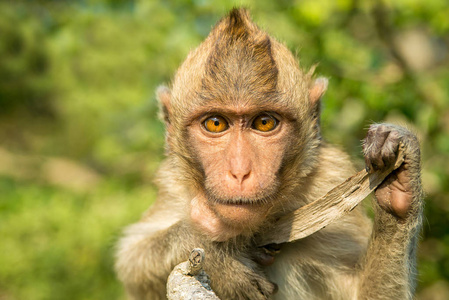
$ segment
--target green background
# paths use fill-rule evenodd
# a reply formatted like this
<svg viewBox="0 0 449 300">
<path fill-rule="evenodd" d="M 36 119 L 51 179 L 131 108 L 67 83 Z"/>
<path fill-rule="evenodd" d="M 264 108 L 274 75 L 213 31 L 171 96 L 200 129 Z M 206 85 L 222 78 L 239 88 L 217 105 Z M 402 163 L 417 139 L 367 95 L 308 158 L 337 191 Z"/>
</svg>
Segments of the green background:
<svg viewBox="0 0 449 300">
<path fill-rule="evenodd" d="M 307 69 L 318 62 L 317 74 L 330 78 L 329 89 L 323 100 L 322 132 L 325 138 L 349 152 L 354 158 L 359 168 L 363 167 L 360 142 L 372 122 L 388 121 L 408 125 L 420 138 L 422 144 L 423 182 L 426 193 L 425 219 L 419 253 L 419 276 L 418 299 L 449 299 L 449 285 L 449 2 L 445 0 L 394 0 L 384 2 L 347 0 L 260 1 L 208 1 L 204 0 L 152 1 L 85 0 L 81 1 L 1 1 L 0 6 L 0 299 L 124 299 L 124 293 L 113 272 L 114 245 L 125 225 L 135 222 L 153 201 L 156 193 L 152 180 L 163 154 L 164 130 L 158 119 L 154 91 L 159 84 L 168 83 L 188 52 L 204 39 L 215 22 L 234 6 L 244 5 L 250 8 L 255 21 L 296 53 L 302 66 Z"/>
</svg>

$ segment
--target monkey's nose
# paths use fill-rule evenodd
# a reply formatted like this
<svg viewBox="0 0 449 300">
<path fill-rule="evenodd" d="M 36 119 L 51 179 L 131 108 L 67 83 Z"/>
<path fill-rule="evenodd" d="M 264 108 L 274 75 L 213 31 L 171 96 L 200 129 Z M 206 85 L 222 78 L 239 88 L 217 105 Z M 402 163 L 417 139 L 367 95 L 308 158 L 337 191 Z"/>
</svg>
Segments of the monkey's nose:
<svg viewBox="0 0 449 300">
<path fill-rule="evenodd" d="M 251 171 L 252 170 L 230 170 L 230 174 L 232 179 L 240 185 L 242 185 L 242 183 L 250 177 Z"/>
</svg>

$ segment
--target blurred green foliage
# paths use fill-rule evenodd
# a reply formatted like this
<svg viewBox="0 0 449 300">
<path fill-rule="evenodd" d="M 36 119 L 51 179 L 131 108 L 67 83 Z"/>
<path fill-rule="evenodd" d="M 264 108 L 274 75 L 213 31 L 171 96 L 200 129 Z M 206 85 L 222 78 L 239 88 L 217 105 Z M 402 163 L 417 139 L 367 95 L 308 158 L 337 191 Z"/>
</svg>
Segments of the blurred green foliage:
<svg viewBox="0 0 449 300">
<path fill-rule="evenodd" d="M 213 1 L 199 0 L 155 1 L 86 0 L 82 1 L 47 1 L 7 1 L 0 4 L 0 299 L 120 299 L 125 296 L 113 272 L 113 246 L 123 226 L 137 220 L 154 199 L 156 193 L 152 180 L 163 153 L 163 126 L 158 119 L 154 91 L 159 84 L 168 83 L 185 56 L 204 39 L 215 22 L 233 6 L 242 4 L 250 8 L 255 21 L 297 53 L 301 64 L 306 69 L 319 62 L 317 73 L 330 78 L 330 87 L 323 101 L 322 127 L 325 138 L 347 150 L 362 165 L 360 142 L 370 122 L 389 121 L 409 125 L 421 138 L 423 158 L 423 181 L 427 194 L 426 215 L 419 257 L 419 299 L 447 299 L 449 295 L 449 134 L 449 3 L 445 0 L 402 0 L 381 2 L 348 0 Z"/>
</svg>

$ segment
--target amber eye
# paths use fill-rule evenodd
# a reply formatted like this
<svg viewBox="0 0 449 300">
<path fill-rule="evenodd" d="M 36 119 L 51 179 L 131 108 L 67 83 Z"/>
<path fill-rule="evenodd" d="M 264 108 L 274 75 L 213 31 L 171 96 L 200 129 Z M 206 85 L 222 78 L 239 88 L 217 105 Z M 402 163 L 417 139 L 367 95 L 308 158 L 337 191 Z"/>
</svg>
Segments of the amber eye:
<svg viewBox="0 0 449 300">
<path fill-rule="evenodd" d="M 252 128 L 258 130 L 258 131 L 267 132 L 272 130 L 276 128 L 278 124 L 278 120 L 275 118 L 267 114 L 264 114 L 259 116 L 254 120 L 252 124 Z"/>
<path fill-rule="evenodd" d="M 204 121 L 204 126 L 207 131 L 214 133 L 219 133 L 225 131 L 229 127 L 228 123 L 223 117 L 219 116 L 212 116 L 214 117 L 210 117 Z"/>
</svg>

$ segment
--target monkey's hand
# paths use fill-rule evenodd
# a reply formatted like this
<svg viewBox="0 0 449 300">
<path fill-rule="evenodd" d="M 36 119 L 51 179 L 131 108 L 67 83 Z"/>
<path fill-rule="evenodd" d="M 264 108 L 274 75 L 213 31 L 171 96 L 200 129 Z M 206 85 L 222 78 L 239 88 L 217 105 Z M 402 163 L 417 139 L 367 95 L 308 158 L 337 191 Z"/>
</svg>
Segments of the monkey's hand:
<svg viewBox="0 0 449 300">
<path fill-rule="evenodd" d="M 260 265 L 253 260 L 252 253 L 247 253 L 248 249 L 241 250 L 232 243 L 214 243 L 205 244 L 205 252 L 207 256 L 204 266 L 204 271 L 210 276 L 212 289 L 220 299 L 240 299 L 263 300 L 270 299 L 273 294 L 277 292 L 277 285 L 269 281 Z"/>
<path fill-rule="evenodd" d="M 375 124 L 370 126 L 369 130 L 363 144 L 366 166 L 370 172 L 381 169 L 387 168 L 395 163 L 399 148 L 401 144 L 405 147 L 404 160 L 403 164 L 389 175 L 375 191 L 375 196 L 380 207 L 385 211 L 400 220 L 405 221 L 417 216 L 420 212 L 421 200 L 420 165 L 420 154 L 419 143 L 416 137 L 409 131 L 401 127 L 389 124 Z"/>
</svg>

